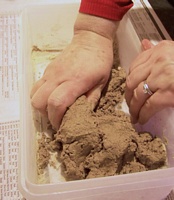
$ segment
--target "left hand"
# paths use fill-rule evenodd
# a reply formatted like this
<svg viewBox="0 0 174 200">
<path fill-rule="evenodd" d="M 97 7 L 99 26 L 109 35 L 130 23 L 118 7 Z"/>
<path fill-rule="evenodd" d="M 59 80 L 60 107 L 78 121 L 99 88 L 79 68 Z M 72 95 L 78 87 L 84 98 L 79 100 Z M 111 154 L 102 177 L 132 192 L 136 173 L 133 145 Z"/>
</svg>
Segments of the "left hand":
<svg viewBox="0 0 174 200">
<path fill-rule="evenodd" d="M 132 120 L 132 123 L 138 123 L 143 124 L 147 122 L 151 117 L 161 110 L 167 107 L 174 107 L 174 41 L 170 41 L 164 40 L 160 42 L 155 46 L 151 44 L 149 40 L 143 40 L 142 44 L 144 51 L 138 55 L 136 59 L 133 62 L 130 67 L 129 75 L 127 76 L 125 97 L 128 105 Z M 152 94 L 145 93 L 143 89 L 144 84 L 145 80 Z"/>
</svg>

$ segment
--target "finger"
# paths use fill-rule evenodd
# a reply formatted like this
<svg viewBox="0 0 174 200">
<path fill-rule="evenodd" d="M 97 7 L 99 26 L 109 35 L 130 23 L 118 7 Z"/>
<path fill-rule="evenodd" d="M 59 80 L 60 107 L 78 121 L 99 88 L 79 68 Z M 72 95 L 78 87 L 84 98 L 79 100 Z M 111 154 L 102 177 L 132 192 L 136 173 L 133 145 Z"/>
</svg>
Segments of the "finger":
<svg viewBox="0 0 174 200">
<path fill-rule="evenodd" d="M 140 65 L 146 62 L 150 59 L 152 51 L 151 49 L 156 45 L 154 45 L 147 39 L 143 39 L 141 43 L 142 43 L 143 52 L 140 53 L 132 63 L 129 70 L 130 70 L 130 72 Z"/>
<path fill-rule="evenodd" d="M 148 99 L 147 100 L 141 109 L 139 113 L 139 117 L 138 121 L 140 124 L 144 124 L 153 116 L 158 112 L 169 106 L 170 106 L 174 103 L 170 101 L 173 99 L 173 94 L 171 93 L 163 93 L 158 91 L 155 93 Z"/>
<path fill-rule="evenodd" d="M 131 73 L 127 76 L 126 80 L 125 97 L 126 101 L 128 105 L 129 106 L 130 106 L 130 102 L 133 96 L 133 95 L 135 88 L 137 88 L 139 84 L 145 80 L 149 76 L 150 72 L 149 70 L 150 70 L 149 65 L 146 66 L 146 64 L 142 64 L 142 65 L 138 67 Z"/>
<path fill-rule="evenodd" d="M 147 50 L 153 48 L 155 46 L 151 43 L 152 42 L 147 39 L 143 39 L 145 40 L 142 40 L 142 44 L 143 50 Z"/>
<path fill-rule="evenodd" d="M 100 85 L 101 86 L 98 86 L 94 88 L 88 92 L 87 92 L 86 96 L 89 103 L 90 102 L 92 105 L 92 110 L 94 110 L 97 105 L 99 100 L 101 96 L 102 91 L 104 86 Z"/>
<path fill-rule="evenodd" d="M 149 49 L 147 50 L 142 52 L 135 58 L 131 64 L 129 69 L 129 73 L 130 73 L 135 69 L 141 65 L 145 64 L 145 63 L 149 62 L 149 60 L 151 56 L 151 49 Z"/>
<path fill-rule="evenodd" d="M 41 79 L 37 81 L 34 85 L 30 93 L 30 94 L 31 99 L 36 92 L 46 81 L 43 79 Z"/>
<path fill-rule="evenodd" d="M 56 85 L 51 83 L 47 81 L 48 82 L 46 82 L 36 91 L 32 97 L 31 102 L 32 106 L 36 109 L 40 111 L 39 112 L 45 115 L 47 114 L 46 107 L 47 109 L 47 102 L 48 98 L 52 92 L 56 87 Z"/>
<path fill-rule="evenodd" d="M 48 108 L 48 117 L 50 121 L 50 122 L 55 129 L 58 129 L 61 123 L 63 117 L 68 107 L 72 105 L 76 100 L 78 97 L 87 92 L 88 88 L 85 83 L 82 84 L 78 82 L 77 82 L 68 81 L 63 83 L 52 92 L 48 99 L 48 105 L 47 110 Z M 80 84 L 80 88 L 79 86 Z"/>
<path fill-rule="evenodd" d="M 134 91 L 133 96 L 130 102 L 129 111 L 131 115 L 131 120 L 133 124 L 137 123 L 139 116 L 139 112 L 141 109 L 141 108 L 144 104 L 148 98 L 150 98 L 149 94 L 146 93 L 146 95 L 143 91 L 144 82 L 141 82 L 138 86 Z"/>
</svg>

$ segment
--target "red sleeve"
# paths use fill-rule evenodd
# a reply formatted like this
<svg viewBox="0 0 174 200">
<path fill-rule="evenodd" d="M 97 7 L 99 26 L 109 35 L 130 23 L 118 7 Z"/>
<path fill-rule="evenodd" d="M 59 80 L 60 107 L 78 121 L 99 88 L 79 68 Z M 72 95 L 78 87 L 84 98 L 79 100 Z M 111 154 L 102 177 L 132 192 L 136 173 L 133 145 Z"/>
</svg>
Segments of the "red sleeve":
<svg viewBox="0 0 174 200">
<path fill-rule="evenodd" d="M 84 13 L 101 17 L 113 20 L 120 21 L 126 12 L 133 6 L 133 2 L 130 0 L 81 0 L 81 4 L 80 7 L 79 12 Z"/>
</svg>

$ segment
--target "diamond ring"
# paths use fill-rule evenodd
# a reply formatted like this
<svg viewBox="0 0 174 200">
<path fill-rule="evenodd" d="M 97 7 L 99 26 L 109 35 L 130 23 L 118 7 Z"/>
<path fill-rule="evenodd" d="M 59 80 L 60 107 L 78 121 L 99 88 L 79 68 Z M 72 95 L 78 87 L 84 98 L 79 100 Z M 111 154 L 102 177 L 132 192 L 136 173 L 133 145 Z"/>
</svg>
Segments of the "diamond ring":
<svg viewBox="0 0 174 200">
<path fill-rule="evenodd" d="M 146 82 L 145 80 L 143 87 L 143 91 L 145 94 L 149 94 L 151 96 L 153 93 L 150 89 L 147 83 Z"/>
</svg>

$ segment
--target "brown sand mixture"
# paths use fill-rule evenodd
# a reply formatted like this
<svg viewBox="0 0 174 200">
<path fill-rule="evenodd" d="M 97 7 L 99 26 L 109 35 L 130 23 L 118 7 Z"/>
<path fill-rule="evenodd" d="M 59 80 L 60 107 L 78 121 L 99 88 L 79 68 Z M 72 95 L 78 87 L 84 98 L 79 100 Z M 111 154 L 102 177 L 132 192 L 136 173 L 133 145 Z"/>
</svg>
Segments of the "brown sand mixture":
<svg viewBox="0 0 174 200">
<path fill-rule="evenodd" d="M 54 133 L 52 139 L 48 139 L 44 134 L 39 142 L 39 146 L 37 154 L 38 160 L 38 174 L 48 165 L 50 156 L 49 152 L 57 152 L 57 160 L 61 163 L 63 176 L 65 177 L 67 181 L 74 180 L 85 179 L 123 174 L 138 172 L 156 169 L 166 166 L 166 158 L 167 158 L 165 146 L 160 138 L 154 137 L 149 133 L 145 132 L 141 133 L 136 132 L 131 123 L 129 115 L 126 114 L 122 111 L 115 108 L 123 101 L 125 88 L 125 80 L 126 74 L 123 68 L 114 65 L 109 82 L 103 93 L 99 103 L 94 111 L 92 109 L 92 105 L 88 103 L 85 96 L 80 97 L 67 111 L 64 117 L 60 128 L 57 133 Z"/>
</svg>

